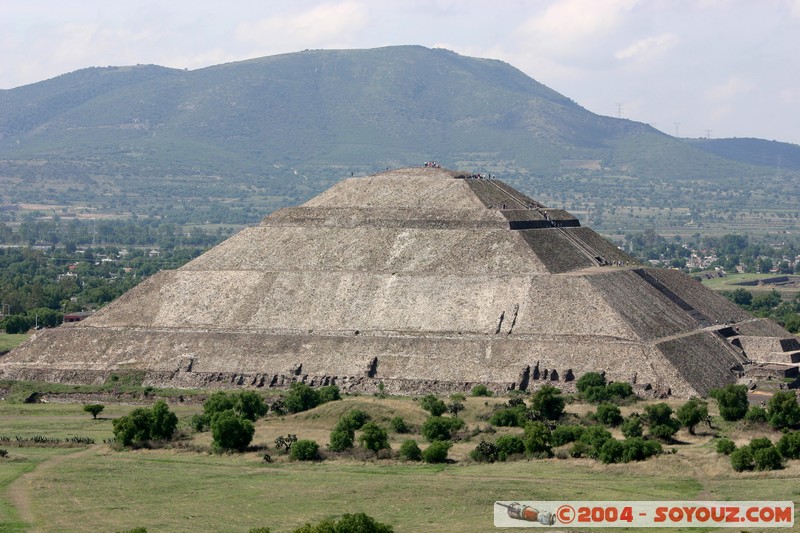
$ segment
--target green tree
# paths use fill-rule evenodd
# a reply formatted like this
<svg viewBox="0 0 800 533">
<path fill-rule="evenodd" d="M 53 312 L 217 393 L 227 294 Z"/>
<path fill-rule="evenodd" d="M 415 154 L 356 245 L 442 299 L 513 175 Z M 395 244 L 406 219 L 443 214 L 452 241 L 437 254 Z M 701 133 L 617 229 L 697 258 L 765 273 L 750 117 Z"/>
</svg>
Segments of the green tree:
<svg viewBox="0 0 800 533">
<path fill-rule="evenodd" d="M 159 400 L 152 407 L 150 435 L 154 439 L 167 440 L 171 439 L 177 426 L 178 420 L 176 414 L 169 410 L 167 403 L 163 400 Z"/>
<path fill-rule="evenodd" d="M 643 425 L 641 417 L 638 414 L 634 413 L 624 420 L 621 425 L 621 432 L 626 438 L 641 437 L 643 434 Z"/>
<path fill-rule="evenodd" d="M 235 405 L 235 409 L 239 415 L 253 422 L 267 414 L 268 408 L 262 396 L 253 391 L 243 391 L 238 394 Z"/>
<path fill-rule="evenodd" d="M 89 413 L 93 416 L 93 419 L 96 419 L 99 414 L 104 410 L 104 405 L 100 404 L 87 404 L 89 405 L 84 405 L 83 410 Z"/>
<path fill-rule="evenodd" d="M 789 431 L 783 435 L 776 445 L 776 448 L 784 459 L 800 459 L 800 431 Z"/>
<path fill-rule="evenodd" d="M 602 403 L 598 405 L 595 415 L 596 420 L 607 426 L 617 426 L 623 422 L 623 418 L 620 409 L 615 405 L 608 403 Z"/>
<path fill-rule="evenodd" d="M 677 432 L 681 425 L 679 421 L 672 417 L 673 412 L 670 406 L 665 403 L 659 403 L 646 406 L 644 416 L 648 425 L 650 435 L 663 440 L 671 439 L 673 435 Z"/>
<path fill-rule="evenodd" d="M 585 428 L 579 425 L 562 424 L 553 429 L 551 433 L 551 445 L 558 447 L 575 441 L 579 439 L 583 433 Z"/>
<path fill-rule="evenodd" d="M 729 455 L 736 450 L 736 444 L 731 440 L 726 438 L 722 438 L 716 441 L 716 452 L 722 454 Z"/>
<path fill-rule="evenodd" d="M 423 424 L 421 430 L 422 435 L 430 442 L 439 441 L 449 441 L 453 432 L 463 427 L 463 420 L 456 418 L 446 418 L 439 416 L 429 416 Z"/>
<path fill-rule="evenodd" d="M 427 411 L 433 416 L 440 416 L 447 411 L 447 407 L 444 401 L 429 393 L 420 400 L 420 405 L 423 409 Z"/>
<path fill-rule="evenodd" d="M 363 513 L 345 514 L 337 521 L 329 519 L 324 520 L 314 525 L 307 523 L 302 527 L 294 530 L 293 533 L 393 533 L 391 526 L 378 522 L 371 517 Z"/>
<path fill-rule="evenodd" d="M 138 445 L 150 439 L 150 433 L 152 414 L 152 410 L 141 407 L 135 409 L 125 416 L 113 420 L 112 422 L 115 439 L 124 446 Z"/>
<path fill-rule="evenodd" d="M 321 400 L 319 392 L 306 384 L 298 382 L 293 382 L 284 400 L 284 404 L 287 410 L 291 413 L 296 413 L 312 409 L 320 404 Z"/>
<path fill-rule="evenodd" d="M 565 406 L 565 401 L 559 389 L 551 385 L 546 384 L 532 395 L 531 402 L 532 409 L 539 412 L 548 420 L 558 420 L 563 414 Z"/>
<path fill-rule="evenodd" d="M 605 464 L 621 462 L 623 454 L 625 450 L 623 443 L 611 437 L 610 439 L 606 440 L 600 448 L 597 455 L 600 460 Z"/>
<path fill-rule="evenodd" d="M 526 452 L 529 456 L 552 455 L 551 444 L 550 446 L 551 431 L 544 423 L 537 421 L 527 423 L 524 430 L 523 440 Z"/>
<path fill-rule="evenodd" d="M 338 452 L 342 452 L 353 447 L 355 436 L 354 430 L 347 428 L 339 428 L 332 431 L 329 438 L 329 444 L 328 446 L 331 451 Z"/>
<path fill-rule="evenodd" d="M 755 450 L 753 454 L 753 461 L 756 470 L 775 470 L 783 468 L 783 461 L 781 455 L 775 447 L 771 445 L 771 446 Z"/>
<path fill-rule="evenodd" d="M 214 449 L 226 450 L 244 451 L 252 440 L 255 430 L 252 422 L 236 414 L 234 410 L 230 409 L 216 414 L 211 418 L 211 428 Z"/>
<path fill-rule="evenodd" d="M 422 451 L 422 458 L 425 463 L 442 463 L 446 462 L 449 449 L 451 448 L 453 443 L 449 441 L 433 441 L 426 449 Z"/>
<path fill-rule="evenodd" d="M 362 447 L 376 452 L 383 449 L 390 449 L 388 434 L 386 430 L 373 422 L 367 422 L 362 428 L 358 440 Z"/>
<path fill-rule="evenodd" d="M 578 392 L 582 394 L 590 387 L 606 387 L 606 379 L 604 375 L 597 372 L 588 372 L 576 381 L 576 387 Z"/>
<path fill-rule="evenodd" d="M 396 416 L 390 421 L 390 425 L 395 432 L 402 434 L 410 432 L 410 428 L 403 418 L 400 416 Z"/>
<path fill-rule="evenodd" d="M 477 462 L 485 462 L 492 463 L 499 459 L 498 458 L 499 450 L 495 444 L 487 441 L 481 440 L 479 444 L 470 452 L 470 457 Z"/>
<path fill-rule="evenodd" d="M 290 457 L 292 460 L 307 461 L 311 461 L 318 458 L 318 452 L 319 446 L 314 440 L 301 439 L 293 444 L 290 451 Z"/>
<path fill-rule="evenodd" d="M 777 429 L 788 428 L 793 429 L 800 428 L 800 405 L 794 392 L 792 391 L 780 391 L 775 393 L 769 401 L 767 406 L 767 410 L 770 425 Z"/>
<path fill-rule="evenodd" d="M 422 458 L 422 452 L 415 440 L 408 439 L 403 442 L 400 447 L 398 454 L 401 459 L 412 461 L 420 461 Z"/>
<path fill-rule="evenodd" d="M 503 435 L 497 439 L 495 443 L 498 453 L 498 459 L 501 461 L 505 461 L 509 456 L 523 454 L 525 451 L 525 444 L 522 438 L 516 435 Z"/>
<path fill-rule="evenodd" d="M 357 409 L 351 409 L 341 416 L 336 427 L 338 429 L 349 429 L 354 431 L 360 429 L 370 420 L 370 416 L 364 411 Z"/>
<path fill-rule="evenodd" d="M 321 404 L 322 403 L 327 403 L 328 402 L 341 400 L 340 390 L 338 386 L 334 385 L 329 385 L 327 386 L 323 386 L 318 389 Z"/>
<path fill-rule="evenodd" d="M 719 406 L 720 414 L 725 421 L 734 421 L 742 419 L 747 412 L 749 405 L 747 397 L 747 387 L 743 385 L 729 384 L 724 387 L 712 389 L 710 392 L 711 397 L 717 401 Z"/>
<path fill-rule="evenodd" d="M 752 470 L 755 466 L 753 454 L 749 446 L 743 446 L 730 453 L 730 460 L 732 468 L 736 471 L 739 472 L 746 470 Z"/>
<path fill-rule="evenodd" d="M 709 417 L 706 403 L 697 399 L 690 399 L 690 400 L 677 409 L 676 416 L 680 423 L 685 427 L 691 435 L 695 435 L 695 427 L 700 423 L 704 421 Z"/>
<path fill-rule="evenodd" d="M 492 392 L 483 384 L 480 384 L 473 387 L 470 394 L 474 397 L 487 397 L 492 396 Z"/>
</svg>

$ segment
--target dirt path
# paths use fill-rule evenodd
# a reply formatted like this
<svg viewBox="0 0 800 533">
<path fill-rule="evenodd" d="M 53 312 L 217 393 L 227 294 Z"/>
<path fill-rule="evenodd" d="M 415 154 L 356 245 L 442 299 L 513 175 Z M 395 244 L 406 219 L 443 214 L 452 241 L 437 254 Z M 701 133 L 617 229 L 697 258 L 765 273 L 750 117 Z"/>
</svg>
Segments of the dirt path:
<svg viewBox="0 0 800 533">
<path fill-rule="evenodd" d="M 81 449 L 55 457 L 38 464 L 33 470 L 22 475 L 11 483 L 8 487 L 7 492 L 9 500 L 18 513 L 21 520 L 25 523 L 29 525 L 31 533 L 38 533 L 42 531 L 36 527 L 33 513 L 31 497 L 31 493 L 35 479 L 57 467 L 66 460 L 88 454 L 95 451 L 99 445 L 95 445 L 85 449 Z"/>
</svg>

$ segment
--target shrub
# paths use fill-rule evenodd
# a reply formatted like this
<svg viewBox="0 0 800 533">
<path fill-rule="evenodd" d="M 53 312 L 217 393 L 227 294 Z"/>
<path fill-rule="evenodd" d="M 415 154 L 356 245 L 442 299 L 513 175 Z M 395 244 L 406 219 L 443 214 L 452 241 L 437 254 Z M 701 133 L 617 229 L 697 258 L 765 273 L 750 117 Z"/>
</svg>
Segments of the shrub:
<svg viewBox="0 0 800 533">
<path fill-rule="evenodd" d="M 400 458 L 405 460 L 414 461 L 418 461 L 422 459 L 422 452 L 418 445 L 416 441 L 410 439 L 404 441 L 401 445 L 398 453 Z"/>
<path fill-rule="evenodd" d="M 557 426 L 551 433 L 551 442 L 552 446 L 561 446 L 568 443 L 573 442 L 579 439 L 583 433 L 585 428 L 579 425 L 570 425 L 566 424 Z"/>
<path fill-rule="evenodd" d="M 595 419 L 599 422 L 607 426 L 616 426 L 623 422 L 623 418 L 620 409 L 615 405 L 608 403 L 601 403 L 597 408 L 595 415 Z"/>
<path fill-rule="evenodd" d="M 692 435 L 694 435 L 696 425 L 704 421 L 708 418 L 708 411 L 706 403 L 697 399 L 691 399 L 676 410 L 676 416 L 681 425 L 687 428 L 688 432 Z"/>
<path fill-rule="evenodd" d="M 726 454 L 724 455 L 729 455 L 736 449 L 736 445 L 732 440 L 724 438 L 720 438 L 716 443 L 716 449 L 717 453 Z"/>
<path fill-rule="evenodd" d="M 296 413 L 308 410 L 314 408 L 322 403 L 319 392 L 311 387 L 303 383 L 296 382 L 291 384 L 290 388 L 284 400 L 284 404 L 287 410 L 291 413 Z"/>
<path fill-rule="evenodd" d="M 621 442 L 623 449 L 620 458 L 622 462 L 641 461 L 646 459 L 654 455 L 660 454 L 662 450 L 661 444 L 656 441 L 652 441 L 646 440 L 640 437 L 630 437 Z"/>
<path fill-rule="evenodd" d="M 353 430 L 347 428 L 343 429 L 334 429 L 331 433 L 329 439 L 329 444 L 328 446 L 331 451 L 338 452 L 342 452 L 353 447 L 355 435 Z"/>
<path fill-rule="evenodd" d="M 453 416 L 457 416 L 459 412 L 463 411 L 465 407 L 463 403 L 457 402 L 451 402 L 453 403 L 447 405 L 447 412 Z"/>
<path fill-rule="evenodd" d="M 606 464 L 619 462 L 622 458 L 624 450 L 623 443 L 613 438 L 610 438 L 604 442 L 598 451 L 597 455 L 601 462 Z"/>
<path fill-rule="evenodd" d="M 215 414 L 230 410 L 234 410 L 236 406 L 236 399 L 233 395 L 223 391 L 217 391 L 207 398 L 203 405 L 204 413 L 210 418 Z"/>
<path fill-rule="evenodd" d="M 422 453 L 422 458 L 425 463 L 441 463 L 446 462 L 449 449 L 451 448 L 453 442 L 447 441 L 433 441 Z"/>
<path fill-rule="evenodd" d="M 8 451 L 5 449 L 0 449 L 0 458 L 4 458 L 8 456 Z"/>
<path fill-rule="evenodd" d="M 585 389 L 581 394 L 582 398 L 586 401 L 590 403 L 600 403 L 605 402 L 611 399 L 611 397 L 606 386 L 593 386 Z"/>
<path fill-rule="evenodd" d="M 348 429 L 353 431 L 361 429 L 370 419 L 370 416 L 364 411 L 357 409 L 351 409 L 351 410 L 342 415 L 337 423 L 335 429 Z"/>
<path fill-rule="evenodd" d="M 474 397 L 488 397 L 492 396 L 492 392 L 483 384 L 480 384 L 473 387 L 470 394 Z"/>
<path fill-rule="evenodd" d="M 531 408 L 539 413 L 548 420 L 558 420 L 563 414 L 565 406 L 565 401 L 559 389 L 551 385 L 546 384 L 532 395 L 531 400 Z"/>
<path fill-rule="evenodd" d="M 768 415 L 767 410 L 759 406 L 751 406 L 747 411 L 744 417 L 745 421 L 752 424 L 767 423 L 769 419 Z"/>
<path fill-rule="evenodd" d="M 268 407 L 265 403 L 262 396 L 252 391 L 242 391 L 237 396 L 235 404 L 235 409 L 239 415 L 253 422 L 254 422 L 268 413 Z"/>
<path fill-rule="evenodd" d="M 597 457 L 597 454 L 606 441 L 612 438 L 612 436 L 610 432 L 602 426 L 594 425 L 586 428 L 583 432 L 578 441 L 583 444 L 586 450 L 585 453 L 593 457 Z"/>
<path fill-rule="evenodd" d="M 362 432 L 358 439 L 362 447 L 376 452 L 382 449 L 388 449 L 390 448 L 387 431 L 373 422 L 368 422 L 361 428 Z"/>
<path fill-rule="evenodd" d="M 774 394 L 768 403 L 767 410 L 770 425 L 777 429 L 788 428 L 795 429 L 800 428 L 800 404 L 798 404 L 797 397 L 793 391 L 779 391 Z"/>
<path fill-rule="evenodd" d="M 411 429 L 407 424 L 403 418 L 399 416 L 395 416 L 390 422 L 390 425 L 395 432 L 403 434 L 405 433 L 409 433 Z"/>
<path fill-rule="evenodd" d="M 96 419 L 99 414 L 104 410 L 104 405 L 100 404 L 87 404 L 89 405 L 84 405 L 83 410 L 89 413 L 93 416 L 93 419 Z"/>
<path fill-rule="evenodd" d="M 320 403 L 324 403 L 341 400 L 340 390 L 338 386 L 334 385 L 330 385 L 328 386 L 323 386 L 318 389 Z"/>
<path fill-rule="evenodd" d="M 715 388 L 710 391 L 710 396 L 718 402 L 720 414 L 725 421 L 734 421 L 742 419 L 748 411 L 747 387 L 744 385 L 729 384 L 722 388 Z"/>
<path fill-rule="evenodd" d="M 499 461 L 505 461 L 507 457 L 513 455 L 525 453 L 525 445 L 523 440 L 519 436 L 513 435 L 503 435 L 496 440 L 495 445 L 497 449 L 498 457 Z"/>
<path fill-rule="evenodd" d="M 127 415 L 112 421 L 113 429 L 116 440 L 124 446 L 140 445 L 149 440 L 154 439 L 167 440 L 171 438 L 177 425 L 177 416 L 170 411 L 165 401 L 161 400 L 154 404 L 151 409 L 143 408 L 137 408 Z"/>
<path fill-rule="evenodd" d="M 451 401 L 456 402 L 463 402 L 467 399 L 466 398 L 465 394 L 461 393 L 454 393 L 449 396 Z"/>
<path fill-rule="evenodd" d="M 198 432 L 202 432 L 210 427 L 210 417 L 205 414 L 194 414 L 190 420 L 190 425 L 194 431 Z"/>
<path fill-rule="evenodd" d="M 606 379 L 603 374 L 596 372 L 588 372 L 576 381 L 576 387 L 578 392 L 582 394 L 591 387 L 601 387 L 605 388 L 606 384 Z"/>
<path fill-rule="evenodd" d="M 317 459 L 319 446 L 314 440 L 301 439 L 294 443 L 291 448 L 290 457 L 292 460 L 305 461 L 309 461 Z"/>
<path fill-rule="evenodd" d="M 625 419 L 622 423 L 620 428 L 622 433 L 626 438 L 641 437 L 643 434 L 643 425 L 641 417 L 637 414 L 633 414 Z"/>
<path fill-rule="evenodd" d="M 523 427 L 527 423 L 526 416 L 526 409 L 524 404 L 509 408 L 499 409 L 493 413 L 489 419 L 490 424 L 501 427 Z"/>
<path fill-rule="evenodd" d="M 136 444 L 141 444 L 150 439 L 151 411 L 146 408 L 136 408 L 127 415 L 119 418 L 112 421 L 114 435 L 116 440 L 124 446 L 130 446 Z"/>
<path fill-rule="evenodd" d="M 614 382 L 606 385 L 606 391 L 610 397 L 616 397 L 622 399 L 628 398 L 633 395 L 633 388 L 630 383 L 620 382 Z"/>
<path fill-rule="evenodd" d="M 499 451 L 495 444 L 482 440 L 470 453 L 470 457 L 477 462 L 487 462 L 492 463 L 498 460 Z"/>
<path fill-rule="evenodd" d="M 420 406 L 425 410 L 429 412 L 433 416 L 440 416 L 446 412 L 447 412 L 447 406 L 443 401 L 432 394 L 428 394 L 422 398 L 420 402 Z"/>
<path fill-rule="evenodd" d="M 754 450 L 753 455 L 754 465 L 757 470 L 774 470 L 783 468 L 783 461 L 781 455 L 773 444 L 767 447 Z"/>
<path fill-rule="evenodd" d="M 738 472 L 746 470 L 752 470 L 755 466 L 752 452 L 749 446 L 743 446 L 731 452 L 730 457 L 731 465 L 734 470 Z"/>
<path fill-rule="evenodd" d="M 550 445 L 551 431 L 543 422 L 533 421 L 525 425 L 523 439 L 526 453 L 530 456 L 551 455 L 552 451 Z"/>
<path fill-rule="evenodd" d="M 452 433 L 462 428 L 464 424 L 463 420 L 456 418 L 446 418 L 438 416 L 430 416 L 423 424 L 421 430 L 422 435 L 430 442 L 439 441 L 445 441 L 450 440 Z"/>
<path fill-rule="evenodd" d="M 152 409 L 150 434 L 152 439 L 167 440 L 171 439 L 177 426 L 178 419 L 174 412 L 170 411 L 165 401 L 161 400 L 154 404 Z"/>
<path fill-rule="evenodd" d="M 376 521 L 369 516 L 363 513 L 345 514 L 337 521 L 326 519 L 314 525 L 308 523 L 300 528 L 294 530 L 293 533 L 393 533 L 391 526 Z"/>
<path fill-rule="evenodd" d="M 787 459 L 800 459 L 800 431 L 790 431 L 782 436 L 776 446 L 781 456 Z"/>
<path fill-rule="evenodd" d="M 672 417 L 673 412 L 670 406 L 665 403 L 659 403 L 646 406 L 644 416 L 647 421 L 650 435 L 663 440 L 671 439 L 673 435 L 677 432 L 681 425 L 679 421 Z"/>
<path fill-rule="evenodd" d="M 214 448 L 227 451 L 231 450 L 240 451 L 244 451 L 252 440 L 255 430 L 253 424 L 250 420 L 240 417 L 231 409 L 213 415 L 211 422 L 211 427 L 213 443 Z"/>
</svg>

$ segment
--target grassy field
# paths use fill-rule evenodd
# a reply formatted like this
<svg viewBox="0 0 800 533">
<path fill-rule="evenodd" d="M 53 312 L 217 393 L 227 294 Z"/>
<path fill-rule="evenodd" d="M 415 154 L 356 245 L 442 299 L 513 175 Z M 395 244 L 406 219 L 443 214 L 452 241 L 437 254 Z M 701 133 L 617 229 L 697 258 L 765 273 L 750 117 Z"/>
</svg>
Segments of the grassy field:
<svg viewBox="0 0 800 533">
<path fill-rule="evenodd" d="M 23 342 L 28 336 L 28 334 L 8 334 L 3 331 L 0 335 L 0 353 L 8 351 L 14 348 Z"/>
<path fill-rule="evenodd" d="M 776 274 L 728 274 L 724 277 L 715 277 L 711 279 L 705 279 L 701 282 L 707 287 L 715 291 L 733 291 L 739 288 L 752 292 L 766 292 L 776 289 L 786 299 L 792 297 L 800 291 L 800 276 L 792 275 L 787 276 Z M 792 283 L 786 284 L 758 283 L 754 285 L 741 285 L 741 283 L 752 282 L 759 282 L 763 280 L 768 280 L 780 277 L 788 277 Z"/>
<path fill-rule="evenodd" d="M 265 418 L 258 422 L 254 445 L 267 447 L 275 462 L 268 464 L 263 459 L 263 450 L 231 455 L 208 454 L 209 434 L 190 435 L 173 448 L 156 450 L 115 451 L 101 440 L 112 435 L 112 419 L 131 411 L 132 405 L 109 404 L 96 421 L 77 404 L 23 404 L 0 401 L 0 436 L 94 437 L 96 445 L 73 447 L 20 447 L 8 442 L 0 446 L 8 450 L 8 457 L 0 460 L 0 531 L 22 532 L 29 531 L 119 531 L 142 526 L 150 532 L 247 532 L 250 528 L 266 526 L 277 533 L 348 512 L 364 512 L 402 532 L 493 531 L 492 503 L 496 500 L 708 500 L 767 499 L 800 501 L 800 461 L 790 462 L 783 471 L 736 474 L 731 470 L 727 457 L 717 455 L 710 444 L 711 435 L 700 430 L 695 437 L 681 430 L 675 452 L 638 463 L 604 465 L 591 459 L 549 459 L 478 465 L 467 458 L 482 436 L 455 445 L 450 454 L 455 461 L 445 465 L 410 464 L 394 460 L 331 458 L 319 463 L 294 463 L 273 449 L 276 436 L 293 433 L 325 444 L 338 416 L 352 408 L 363 409 L 382 424 L 398 414 L 418 427 L 427 415 L 411 398 L 350 397 L 296 415 Z M 463 416 L 469 427 L 487 428 L 483 418 L 500 399 L 468 398 Z M 722 431 L 742 445 L 757 433 L 721 423 Z M 200 405 L 171 405 L 184 427 Z M 581 415 L 592 409 L 584 404 L 571 404 L 567 411 Z M 409 435 L 391 434 L 393 450 Z M 498 434 L 485 436 L 491 440 L 503 432 L 520 433 L 519 428 L 498 428 Z M 643 410 L 642 403 L 622 408 L 624 413 Z M 424 447 L 423 438 L 411 434 Z"/>
</svg>

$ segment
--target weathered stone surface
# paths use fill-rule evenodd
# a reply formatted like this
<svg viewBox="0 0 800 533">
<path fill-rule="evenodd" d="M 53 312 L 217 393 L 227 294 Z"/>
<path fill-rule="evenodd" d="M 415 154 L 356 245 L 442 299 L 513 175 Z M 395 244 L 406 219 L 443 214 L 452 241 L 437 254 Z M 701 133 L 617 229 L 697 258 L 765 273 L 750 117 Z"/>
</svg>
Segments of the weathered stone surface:
<svg viewBox="0 0 800 533">
<path fill-rule="evenodd" d="M 498 181 L 469 178 L 449 170 L 416 168 L 345 180 L 302 206 L 274 212 L 258 226 L 243 231 L 178 270 L 156 274 L 84 322 L 41 332 L 0 360 L 2 378 L 98 383 L 117 371 L 141 371 L 144 385 L 205 388 L 284 387 L 296 380 L 315 385 L 336 384 L 346 390 L 400 393 L 466 391 L 480 382 L 497 391 L 535 388 L 549 382 L 570 391 L 579 377 L 589 371 L 605 371 L 608 379 L 635 383 L 636 387 L 691 396 L 735 380 L 751 358 L 791 364 L 789 334 L 773 323 L 756 320 L 679 272 L 645 269 L 565 211 L 549 209 Z"/>
</svg>

